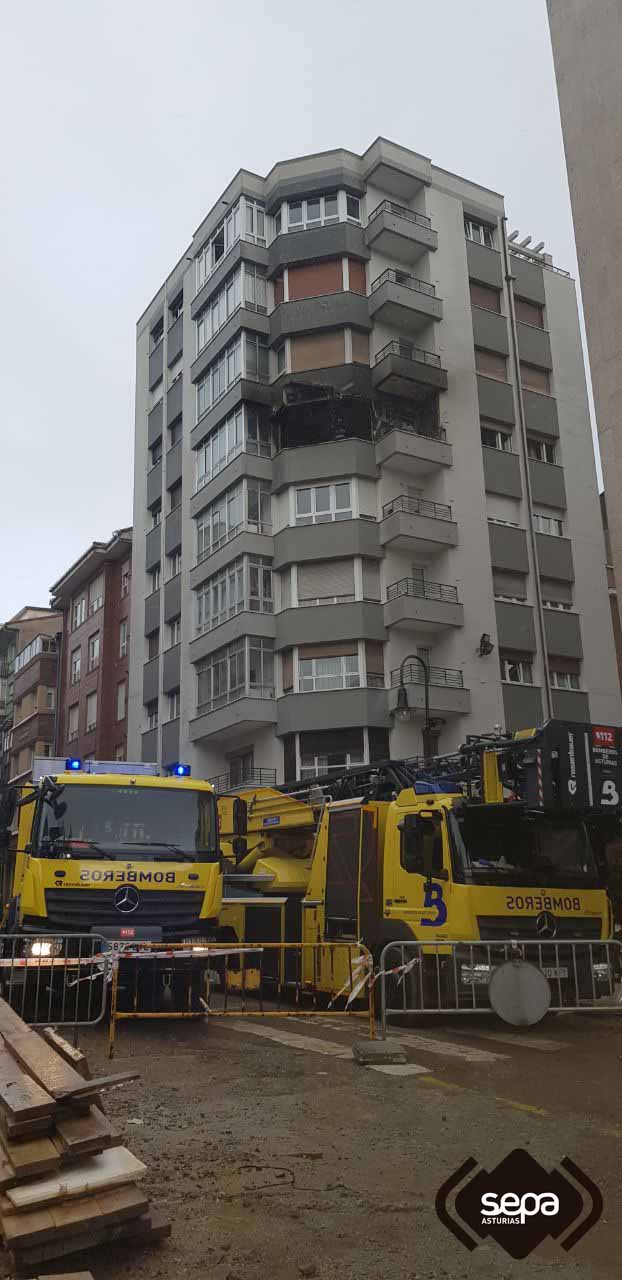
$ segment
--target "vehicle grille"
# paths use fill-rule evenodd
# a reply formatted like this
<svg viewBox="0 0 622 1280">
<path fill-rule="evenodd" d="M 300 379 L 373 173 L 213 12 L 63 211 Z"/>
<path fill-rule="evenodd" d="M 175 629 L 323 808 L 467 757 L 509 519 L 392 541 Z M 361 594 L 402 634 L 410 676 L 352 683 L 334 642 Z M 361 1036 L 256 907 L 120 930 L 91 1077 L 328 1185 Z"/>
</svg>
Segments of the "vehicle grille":
<svg viewBox="0 0 622 1280">
<path fill-rule="evenodd" d="M 536 924 L 539 913 L 531 916 L 519 916 L 515 918 L 507 916 L 477 916 L 477 923 L 481 941 L 508 939 L 514 937 L 536 941 L 547 941 L 538 935 Z M 551 941 L 576 939 L 589 941 L 599 939 L 601 935 L 601 919 L 592 917 L 556 917 L 558 933 Z"/>
<path fill-rule="evenodd" d="M 131 915 L 118 912 L 114 904 L 114 896 L 117 890 L 52 889 L 46 891 L 47 926 L 60 931 L 69 930 L 85 931 L 91 928 L 96 933 L 98 926 L 160 926 L 164 933 L 171 935 L 193 928 L 197 924 L 203 901 L 203 893 L 191 891 L 166 891 L 150 890 L 139 893 L 139 905 Z"/>
</svg>

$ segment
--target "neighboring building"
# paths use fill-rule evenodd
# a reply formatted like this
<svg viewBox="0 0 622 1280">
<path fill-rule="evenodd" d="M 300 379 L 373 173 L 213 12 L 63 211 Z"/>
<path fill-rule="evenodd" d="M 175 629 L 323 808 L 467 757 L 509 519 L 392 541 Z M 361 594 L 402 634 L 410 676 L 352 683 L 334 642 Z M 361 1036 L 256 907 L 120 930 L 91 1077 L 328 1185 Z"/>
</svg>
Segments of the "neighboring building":
<svg viewBox="0 0 622 1280">
<path fill-rule="evenodd" d="M 15 629 L 9 626 L 1 626 L 0 631 L 0 783 L 6 782 L 10 774 L 10 748 L 13 718 L 13 695 L 14 665 L 17 634 Z"/>
<path fill-rule="evenodd" d="M 605 542 L 607 579 L 614 639 L 620 684 L 622 690 L 622 626 L 620 616 L 617 587 L 613 565 L 606 501 L 604 492 L 600 494 L 601 512 Z"/>
<path fill-rule="evenodd" d="M 127 528 L 115 532 L 108 543 L 95 542 L 51 588 L 52 604 L 63 613 L 63 631 L 57 745 L 57 754 L 104 760 L 126 760 L 132 530 Z"/>
<path fill-rule="evenodd" d="M 239 779 L 262 767 L 286 779 L 422 750 L 423 694 L 421 658 L 429 665 L 431 730 L 426 748 L 453 749 L 468 732 L 536 724 L 553 713 L 574 720 L 621 721 L 620 696 L 609 617 L 605 563 L 574 283 L 545 256 L 507 244 L 502 196 L 432 165 L 429 159 L 378 138 L 361 157 L 342 149 L 278 163 L 265 179 L 241 169 L 233 179 L 138 322 L 137 347 L 132 639 L 129 751 L 164 763 L 187 758 L 199 775 Z M 415 725 L 395 716 L 401 663 L 404 673 Z"/>
<path fill-rule="evenodd" d="M 33 756 L 52 755 L 54 750 L 57 690 L 57 657 L 62 621 L 61 615 L 52 609 L 27 606 L 5 624 L 1 634 L 10 633 L 10 639 L 0 641 L 0 651 L 5 650 L 4 704 L 6 711 L 3 733 L 3 772 L 9 781 L 24 784 L 31 776 Z"/>
<path fill-rule="evenodd" d="M 622 581 L 622 72 L 622 6 L 619 0 L 547 0 L 573 217 L 607 509 L 612 565 L 616 581 Z M 614 631 L 619 645 L 620 619 L 614 615 Z"/>
</svg>

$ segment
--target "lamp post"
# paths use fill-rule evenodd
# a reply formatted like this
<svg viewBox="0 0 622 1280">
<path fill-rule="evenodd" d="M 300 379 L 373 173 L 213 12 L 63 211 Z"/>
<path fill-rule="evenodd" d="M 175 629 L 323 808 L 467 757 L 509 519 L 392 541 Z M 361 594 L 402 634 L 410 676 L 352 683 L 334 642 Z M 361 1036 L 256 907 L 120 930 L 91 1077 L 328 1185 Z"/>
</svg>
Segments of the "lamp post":
<svg viewBox="0 0 622 1280">
<path fill-rule="evenodd" d="M 404 673 L 406 665 L 416 661 L 423 670 L 424 696 L 424 714 L 425 718 L 424 729 L 424 753 L 428 746 L 431 727 L 429 708 L 429 666 L 419 655 L 412 654 L 405 657 L 400 664 L 399 683 L 397 698 L 396 717 L 402 722 L 407 722 L 413 717 L 409 706 L 407 689 L 404 682 Z"/>
</svg>

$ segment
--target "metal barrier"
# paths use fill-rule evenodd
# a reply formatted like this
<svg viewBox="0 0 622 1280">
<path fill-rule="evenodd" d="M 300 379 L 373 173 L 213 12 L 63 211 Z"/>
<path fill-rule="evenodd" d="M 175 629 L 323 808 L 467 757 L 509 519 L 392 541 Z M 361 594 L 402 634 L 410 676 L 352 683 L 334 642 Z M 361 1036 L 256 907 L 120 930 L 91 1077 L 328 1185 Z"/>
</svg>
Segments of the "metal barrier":
<svg viewBox="0 0 622 1280">
<path fill-rule="evenodd" d="M 622 945 L 619 941 L 544 940 L 535 942 L 509 939 L 481 942 L 446 940 L 432 942 L 408 941 L 388 943 L 383 949 L 376 978 L 380 985 L 382 1037 L 386 1036 L 387 1017 L 402 1015 L 428 1015 L 469 1014 L 495 1011 L 505 1016 L 490 1000 L 490 987 L 492 976 L 506 963 L 523 961 L 541 971 L 550 985 L 550 999 L 544 1012 L 577 1011 L 615 1013 L 622 1010 L 619 982 L 622 975 Z"/>
<path fill-rule="evenodd" d="M 134 943 L 115 950 L 112 970 L 109 1031 L 109 1057 L 114 1055 L 117 1023 L 124 1020 L 172 1018 L 326 1016 L 326 996 L 331 1015 L 366 1019 L 370 1039 L 375 1035 L 373 964 L 371 953 L 360 943 L 335 941 L 316 943 L 220 943 L 190 944 Z M 353 1008 L 354 1003 L 365 1004 L 363 1010 Z M 321 1008 L 318 1001 L 320 993 L 323 998 Z"/>
<path fill-rule="evenodd" d="M 27 1023 L 34 1026 L 58 1025 L 78 1027 L 98 1024 L 103 1018 L 106 1006 L 106 995 L 110 972 L 110 952 L 105 950 L 107 944 L 101 936 L 90 934 L 51 934 L 39 935 L 12 934 L 0 936 L 0 994 Z"/>
</svg>

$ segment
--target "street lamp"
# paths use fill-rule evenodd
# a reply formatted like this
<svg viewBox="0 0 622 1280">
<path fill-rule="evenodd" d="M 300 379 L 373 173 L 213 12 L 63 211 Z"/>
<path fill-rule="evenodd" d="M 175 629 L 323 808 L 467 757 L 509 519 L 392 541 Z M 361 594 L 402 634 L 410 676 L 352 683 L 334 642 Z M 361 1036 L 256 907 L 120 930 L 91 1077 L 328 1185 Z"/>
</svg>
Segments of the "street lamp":
<svg viewBox="0 0 622 1280">
<path fill-rule="evenodd" d="M 401 722 L 407 722 L 414 717 L 409 705 L 407 688 L 404 682 L 404 673 L 406 665 L 416 661 L 423 670 L 424 696 L 424 741 L 428 746 L 431 727 L 429 708 L 429 666 L 419 655 L 412 654 L 405 657 L 400 664 L 399 683 L 396 710 L 396 718 Z"/>
</svg>

